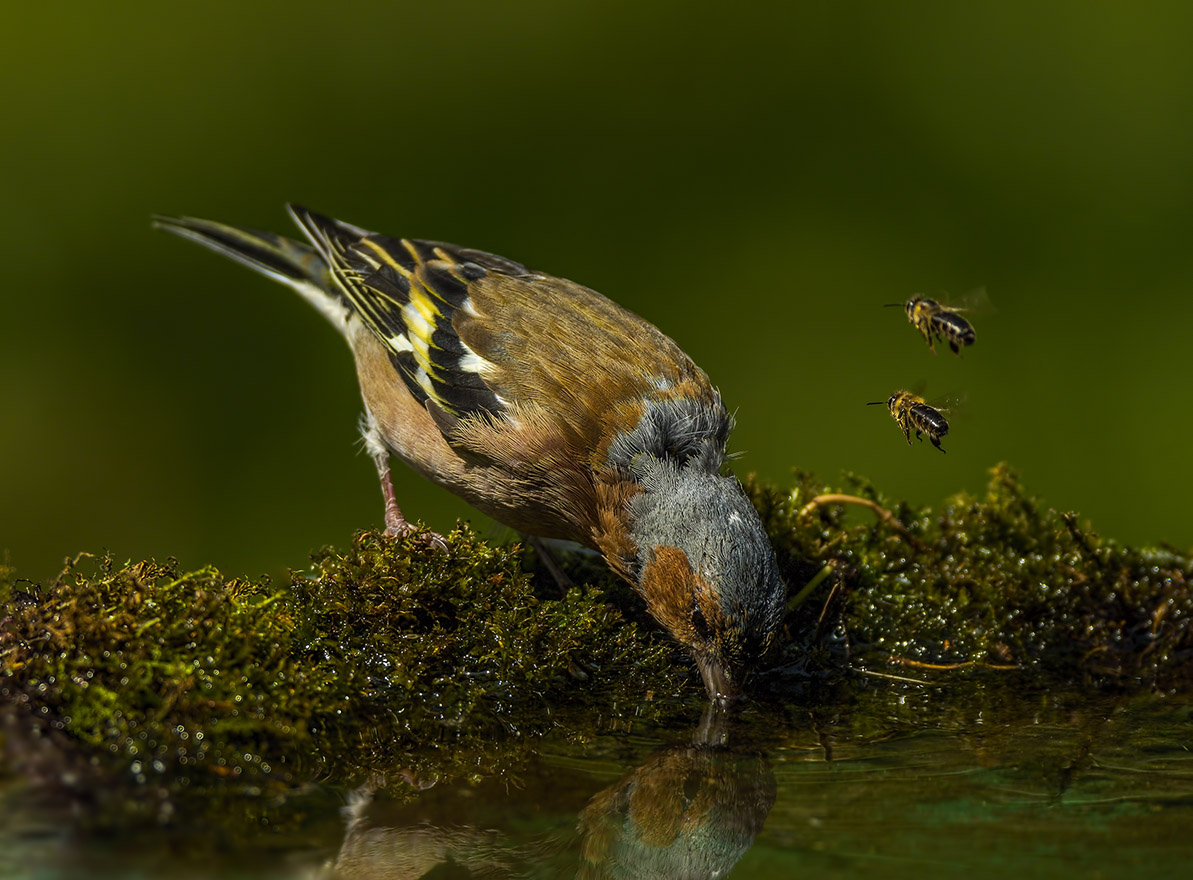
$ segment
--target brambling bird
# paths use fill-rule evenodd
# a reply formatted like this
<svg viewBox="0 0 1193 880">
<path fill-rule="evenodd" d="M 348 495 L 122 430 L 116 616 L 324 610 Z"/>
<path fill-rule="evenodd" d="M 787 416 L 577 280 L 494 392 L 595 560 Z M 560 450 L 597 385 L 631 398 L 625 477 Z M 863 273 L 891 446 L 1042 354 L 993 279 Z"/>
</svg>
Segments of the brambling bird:
<svg viewBox="0 0 1193 880">
<path fill-rule="evenodd" d="M 740 692 L 745 676 L 776 639 L 787 594 L 762 522 L 736 479 L 722 474 L 732 419 L 705 373 L 663 332 L 594 291 L 492 254 L 443 243 L 385 237 L 291 204 L 289 210 L 307 242 L 188 217 L 156 217 L 156 226 L 204 245 L 293 288 L 317 308 L 345 337 L 354 356 L 365 409 L 361 430 L 382 482 L 388 533 L 411 531 L 396 502 L 389 471 L 390 454 L 493 518 L 531 536 L 568 539 L 597 550 L 642 596 L 651 615 L 692 654 L 712 701 L 731 702 Z"/>
</svg>

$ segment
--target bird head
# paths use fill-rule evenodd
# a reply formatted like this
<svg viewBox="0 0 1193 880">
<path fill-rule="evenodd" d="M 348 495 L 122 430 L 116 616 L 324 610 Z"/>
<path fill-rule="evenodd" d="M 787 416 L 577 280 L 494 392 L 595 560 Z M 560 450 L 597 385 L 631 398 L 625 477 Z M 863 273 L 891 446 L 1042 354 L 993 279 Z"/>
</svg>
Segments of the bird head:
<svg viewBox="0 0 1193 880">
<path fill-rule="evenodd" d="M 660 457 L 638 462 L 640 491 L 628 501 L 629 532 L 638 550 L 631 577 L 653 617 L 688 650 L 699 668 L 710 700 L 724 704 L 733 702 L 741 692 L 746 676 L 777 639 L 787 592 L 777 568 L 775 554 L 754 507 L 735 478 L 705 471 L 696 461 L 685 465 Z"/>
</svg>

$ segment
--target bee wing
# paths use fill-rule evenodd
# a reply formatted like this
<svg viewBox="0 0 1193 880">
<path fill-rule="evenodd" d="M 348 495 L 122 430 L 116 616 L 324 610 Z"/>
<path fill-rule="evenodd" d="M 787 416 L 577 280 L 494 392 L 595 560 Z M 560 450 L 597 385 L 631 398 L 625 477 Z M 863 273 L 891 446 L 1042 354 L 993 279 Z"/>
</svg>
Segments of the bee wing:
<svg viewBox="0 0 1193 880">
<path fill-rule="evenodd" d="M 944 413 L 952 414 L 964 412 L 967 408 L 967 402 L 968 392 L 960 391 L 929 395 L 927 391 L 928 385 L 927 380 L 919 379 L 913 384 L 907 387 L 910 392 L 918 397 L 925 404 Z"/>
<path fill-rule="evenodd" d="M 925 400 L 928 405 L 935 409 L 952 417 L 964 414 L 968 408 L 967 401 L 968 393 L 963 391 L 939 395 L 935 395 Z"/>
<path fill-rule="evenodd" d="M 940 300 L 947 309 L 958 312 L 963 312 L 970 316 L 990 314 L 997 311 L 990 298 L 986 286 L 978 286 L 954 298 L 944 298 Z"/>
</svg>

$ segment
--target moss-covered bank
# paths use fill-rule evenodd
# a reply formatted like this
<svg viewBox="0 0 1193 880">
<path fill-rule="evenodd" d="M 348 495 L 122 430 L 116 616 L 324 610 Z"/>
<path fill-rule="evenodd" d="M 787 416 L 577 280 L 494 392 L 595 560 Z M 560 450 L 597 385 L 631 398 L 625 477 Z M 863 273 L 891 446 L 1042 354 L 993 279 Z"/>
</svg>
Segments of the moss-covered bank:
<svg viewBox="0 0 1193 880">
<path fill-rule="evenodd" d="M 292 786 L 317 777 L 347 780 L 368 773 L 399 774 L 416 785 L 447 776 L 485 775 L 515 761 L 547 730 L 583 739 L 601 727 L 641 716 L 661 720 L 690 715 L 703 698 L 689 664 L 649 622 L 633 594 L 586 555 L 561 560 L 577 584 L 563 595 L 548 577 L 526 573 L 520 547 L 492 548 L 464 527 L 450 535 L 447 554 L 414 537 L 400 542 L 363 532 L 346 551 L 320 550 L 311 569 L 283 585 L 226 577 L 211 567 L 184 572 L 175 561 L 117 564 L 110 558 L 80 557 L 49 585 L 21 582 L 8 570 L 0 578 L 0 695 L 4 703 L 9 756 L 36 768 L 44 752 L 56 778 L 97 774 L 171 792 L 210 785 Z M 790 490 L 746 482 L 778 551 L 790 588 L 786 645 L 754 684 L 761 701 L 815 701 L 855 675 L 933 680 L 986 675 L 1033 685 L 1145 690 L 1188 689 L 1193 673 L 1191 562 L 1186 554 L 1121 547 L 1082 528 L 1074 517 L 1040 509 L 1002 465 L 982 499 L 959 495 L 938 511 L 893 504 L 859 479 L 851 489 L 880 509 L 879 517 L 827 497 L 828 489 L 804 473 Z"/>
<path fill-rule="evenodd" d="M 788 663 L 838 669 L 840 663 L 923 678 L 959 670 L 1021 671 L 1044 683 L 1139 689 L 1187 689 L 1193 682 L 1193 590 L 1193 560 L 1171 550 L 1126 548 L 1083 527 L 1075 514 L 1045 510 L 1025 493 L 1014 471 L 1001 464 L 993 469 L 984 498 L 958 494 L 937 511 L 889 501 L 863 480 L 855 479 L 853 491 L 893 515 L 893 520 L 845 518 L 852 505 L 811 502 L 829 491 L 808 474 L 798 474 L 795 489 L 784 491 L 750 481 L 748 487 L 780 555 L 796 606 L 788 618 L 791 634 L 785 654 Z M 802 585 L 820 583 L 809 593 Z"/>
</svg>

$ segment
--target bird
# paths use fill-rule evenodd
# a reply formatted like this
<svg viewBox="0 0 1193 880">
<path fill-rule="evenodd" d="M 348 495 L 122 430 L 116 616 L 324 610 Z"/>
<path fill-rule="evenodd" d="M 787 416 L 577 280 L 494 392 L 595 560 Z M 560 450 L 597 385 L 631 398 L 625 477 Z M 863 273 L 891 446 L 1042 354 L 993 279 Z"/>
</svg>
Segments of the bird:
<svg viewBox="0 0 1193 880">
<path fill-rule="evenodd" d="M 709 700 L 725 706 L 740 698 L 746 677 L 778 643 L 786 593 L 773 546 L 741 483 L 728 471 L 726 448 L 734 421 L 705 372 L 657 327 L 593 290 L 490 253 L 447 243 L 382 235 L 290 203 L 288 211 L 305 240 L 184 216 L 155 216 L 153 225 L 214 250 L 296 290 L 336 327 L 352 351 L 364 405 L 361 432 L 382 484 L 387 535 L 402 536 L 415 530 L 397 505 L 390 469 L 391 455 L 494 519 L 532 537 L 570 540 L 601 553 L 611 569 L 634 588 L 657 623 L 685 648 L 700 672 Z"/>
</svg>

